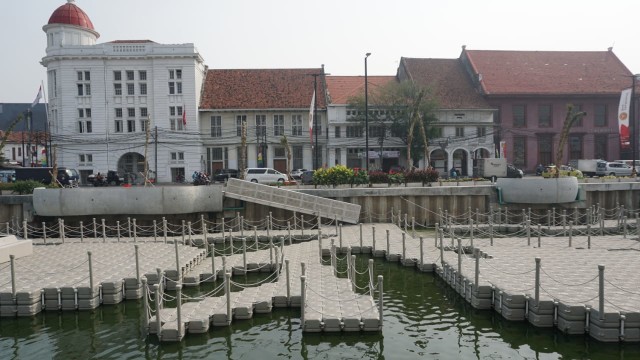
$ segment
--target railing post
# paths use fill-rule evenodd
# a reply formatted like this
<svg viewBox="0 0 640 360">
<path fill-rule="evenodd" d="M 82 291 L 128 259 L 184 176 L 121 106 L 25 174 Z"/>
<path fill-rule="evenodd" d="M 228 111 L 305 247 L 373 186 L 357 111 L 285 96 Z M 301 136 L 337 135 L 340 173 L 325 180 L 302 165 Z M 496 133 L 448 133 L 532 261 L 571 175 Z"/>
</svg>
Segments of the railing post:
<svg viewBox="0 0 640 360">
<path fill-rule="evenodd" d="M 540 289 L 540 276 L 541 262 L 541 258 L 536 256 L 535 260 L 536 264 L 535 265 L 535 301 L 536 307 L 539 307 Z"/>
<path fill-rule="evenodd" d="M 389 237 L 390 233 L 388 229 L 386 231 L 386 248 L 387 246 L 386 252 L 386 256 L 389 257 L 390 251 L 390 242 Z"/>
<path fill-rule="evenodd" d="M 103 217 L 101 220 L 102 234 L 103 242 L 106 242 L 106 229 L 105 220 Z"/>
<path fill-rule="evenodd" d="M 160 308 L 161 310 L 160 297 L 160 288 L 159 284 L 154 284 L 154 290 L 155 296 L 154 294 L 156 313 L 156 326 L 157 328 L 156 331 L 159 338 L 161 334 L 161 328 L 162 326 L 160 312 L 161 314 Z"/>
<path fill-rule="evenodd" d="M 456 280 L 455 288 L 458 289 L 458 283 L 462 283 L 462 258 L 463 260 L 462 253 L 462 245 L 461 238 L 457 238 L 458 244 L 458 271 L 458 277 Z"/>
<path fill-rule="evenodd" d="M 206 247 L 207 241 L 207 225 L 205 221 L 204 220 L 204 216 L 201 217 L 202 225 L 203 243 Z"/>
<path fill-rule="evenodd" d="M 243 272 L 246 276 L 247 272 L 247 248 L 246 239 L 244 238 L 242 238 L 243 254 Z"/>
<path fill-rule="evenodd" d="M 120 221 L 116 221 L 117 233 L 117 242 L 120 242 L 121 236 L 120 225 Z M 165 240 L 166 242 L 166 238 L 165 236 Z"/>
<path fill-rule="evenodd" d="M 225 290 L 226 298 L 227 320 L 227 324 L 231 324 L 232 318 L 231 296 L 230 281 L 231 273 L 227 271 L 224 275 L 225 277 Z"/>
<path fill-rule="evenodd" d="M 210 245 L 211 260 L 211 264 L 212 274 L 214 281 L 214 282 L 217 281 L 217 275 L 215 267 L 215 245 L 213 244 Z"/>
<path fill-rule="evenodd" d="M 94 235 L 94 241 L 97 240 L 97 227 L 96 218 L 92 218 L 93 231 Z"/>
<path fill-rule="evenodd" d="M 183 285 L 180 284 L 176 285 L 176 300 L 177 320 L 176 318 L 177 323 L 178 339 L 182 339 L 182 322 L 181 305 L 182 301 L 181 296 L 182 290 L 182 286 Z"/>
<path fill-rule="evenodd" d="M 573 221 L 569 221 L 569 233 L 568 246 L 571 247 L 572 247 L 572 239 L 573 225 Z"/>
<path fill-rule="evenodd" d="M 175 255 L 176 263 L 176 269 L 178 276 L 178 283 L 180 283 L 181 276 L 181 268 L 179 259 L 179 255 L 178 242 L 174 240 Z"/>
<path fill-rule="evenodd" d="M 419 237 L 420 245 L 420 265 L 423 266 L 424 264 L 424 244 L 423 240 L 424 240 L 422 236 Z"/>
<path fill-rule="evenodd" d="M 132 236 L 131 229 L 131 218 L 129 217 L 127 217 L 127 227 L 128 231 L 127 233 L 127 237 L 131 237 Z"/>
<path fill-rule="evenodd" d="M 402 261 L 405 262 L 406 260 L 406 234 L 404 231 L 402 234 Z"/>
<path fill-rule="evenodd" d="M 531 220 L 529 219 L 526 220 L 526 225 L 527 229 L 526 230 L 527 236 L 527 240 L 528 246 L 530 246 L 531 240 Z"/>
<path fill-rule="evenodd" d="M 44 244 L 46 244 L 47 240 L 46 226 L 46 222 L 42 222 L 43 241 Z M 8 236 L 8 233 L 7 234 Z"/>
<path fill-rule="evenodd" d="M 10 259 L 11 282 L 12 294 L 12 298 L 15 299 L 17 290 L 16 286 L 15 265 L 15 257 L 14 253 L 9 255 Z"/>
<path fill-rule="evenodd" d="M 472 219 L 469 219 L 469 223 L 470 241 L 470 246 L 473 250 L 474 246 L 474 232 L 473 225 L 474 223 Z"/>
<path fill-rule="evenodd" d="M 187 221 L 183 220 L 181 222 L 181 230 L 182 244 L 185 245 L 186 245 L 186 237 L 185 239 L 186 233 L 186 222 Z"/>
<path fill-rule="evenodd" d="M 444 271 L 444 263 L 445 265 L 444 256 L 444 247 L 443 243 L 444 239 L 444 232 L 442 228 L 440 228 L 440 254 L 441 266 Z"/>
<path fill-rule="evenodd" d="M 89 280 L 90 294 L 93 295 L 94 283 L 93 275 L 92 260 L 92 252 L 90 251 L 87 252 L 88 257 L 89 275 Z"/>
<path fill-rule="evenodd" d="M 84 228 L 83 221 L 81 221 L 79 222 L 80 236 L 80 240 L 82 244 L 84 241 Z"/>
<path fill-rule="evenodd" d="M 290 221 L 287 221 L 287 229 L 288 233 L 289 245 L 292 245 L 292 240 L 291 229 L 291 225 Z"/>
<path fill-rule="evenodd" d="M 604 301 L 605 303 L 604 295 L 605 297 L 604 290 L 605 290 L 604 277 L 605 265 L 598 265 L 599 277 L 599 290 L 598 294 L 599 298 L 599 316 L 600 320 L 604 320 L 604 308 L 605 306 Z"/>
<path fill-rule="evenodd" d="M 301 326 L 304 331 L 305 325 L 304 314 L 306 299 L 306 277 L 307 276 L 303 275 L 300 277 L 301 283 L 301 316 L 300 314 L 301 320 Z"/>
<path fill-rule="evenodd" d="M 381 328 L 383 324 L 383 277 L 382 275 L 378 275 L 378 280 L 379 300 L 379 305 L 380 323 Z"/>
<path fill-rule="evenodd" d="M 369 258 L 368 262 L 368 266 L 369 284 L 369 294 L 372 298 L 374 294 L 374 287 L 373 283 L 374 277 L 374 260 Z"/>
<path fill-rule="evenodd" d="M 139 253 L 139 248 L 137 244 L 134 245 L 135 253 L 135 259 L 136 273 L 137 285 L 141 284 L 140 283 L 140 272 Z"/>
<path fill-rule="evenodd" d="M 188 221 L 187 224 L 188 238 L 188 242 L 189 246 L 193 246 L 192 235 L 192 226 L 191 221 Z"/>
<path fill-rule="evenodd" d="M 148 315 L 147 317 L 149 307 L 148 296 L 148 292 L 147 281 L 146 277 L 141 278 L 142 284 L 142 289 L 143 295 L 142 293 L 143 303 L 143 327 L 147 332 L 148 330 L 149 324 L 149 320 Z"/>
<path fill-rule="evenodd" d="M 153 232 L 154 242 L 157 242 L 157 222 L 154 218 L 153 223 Z"/>
<path fill-rule="evenodd" d="M 342 228 L 342 224 L 340 224 L 339 229 L 339 246 L 341 250 L 343 246 Z M 362 250 L 362 236 L 360 239 L 360 247 Z"/>
<path fill-rule="evenodd" d="M 167 231 L 168 233 L 167 225 L 167 221 L 165 217 L 162 218 L 163 224 L 163 231 L 164 243 L 167 243 Z"/>
<path fill-rule="evenodd" d="M 291 284 L 290 279 L 290 268 L 289 270 L 290 260 L 285 258 L 286 283 L 287 299 L 287 304 L 289 305 L 291 304 L 290 289 Z"/>
<path fill-rule="evenodd" d="M 474 248 L 475 266 L 474 291 L 475 289 L 476 294 L 478 293 L 479 285 L 479 281 L 480 267 L 479 263 L 480 259 L 480 249 L 476 248 Z"/>
</svg>

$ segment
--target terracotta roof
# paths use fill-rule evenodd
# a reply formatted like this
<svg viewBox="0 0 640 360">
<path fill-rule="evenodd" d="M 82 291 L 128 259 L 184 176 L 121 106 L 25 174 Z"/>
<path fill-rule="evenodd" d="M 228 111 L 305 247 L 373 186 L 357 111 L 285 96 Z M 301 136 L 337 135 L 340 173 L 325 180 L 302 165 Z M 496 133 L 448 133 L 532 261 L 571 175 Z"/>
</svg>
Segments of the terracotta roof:
<svg viewBox="0 0 640 360">
<path fill-rule="evenodd" d="M 128 43 L 126 44 L 135 43 L 155 43 L 154 41 L 150 40 L 115 40 L 110 42 L 111 43 Z"/>
<path fill-rule="evenodd" d="M 400 66 L 404 68 L 410 80 L 419 85 L 431 88 L 436 98 L 441 109 L 490 109 L 491 107 L 479 93 L 475 89 L 469 77 L 466 73 L 462 62 L 458 59 L 438 59 L 408 58 L 402 57 Z"/>
<path fill-rule="evenodd" d="M 203 94 L 200 105 L 200 109 L 267 109 L 290 108 L 309 108 L 314 90 L 314 77 L 310 74 L 323 74 L 323 68 L 309 69 L 221 69 L 209 70 L 206 76 Z M 323 76 L 317 76 L 317 100 L 318 108 L 326 108 L 323 86 L 324 82 Z"/>
<path fill-rule="evenodd" d="M 87 14 L 75 4 L 73 0 L 69 0 L 69 2 L 57 8 L 52 14 L 47 24 L 60 24 L 73 25 L 92 30 L 96 31 L 95 30 L 93 25 Z"/>
<path fill-rule="evenodd" d="M 473 72 L 481 79 L 480 83 L 486 95 L 518 94 L 533 95 L 560 94 L 619 94 L 621 90 L 631 86 L 631 73 L 612 51 L 506 51 L 484 50 L 463 50 L 461 57 L 468 59 Z"/>
<path fill-rule="evenodd" d="M 329 95 L 330 103 L 335 104 L 347 104 L 350 98 L 356 96 L 364 94 L 364 76 L 327 76 L 327 90 Z M 367 76 L 368 88 L 368 92 L 374 92 L 378 88 L 396 80 L 396 76 Z"/>
</svg>

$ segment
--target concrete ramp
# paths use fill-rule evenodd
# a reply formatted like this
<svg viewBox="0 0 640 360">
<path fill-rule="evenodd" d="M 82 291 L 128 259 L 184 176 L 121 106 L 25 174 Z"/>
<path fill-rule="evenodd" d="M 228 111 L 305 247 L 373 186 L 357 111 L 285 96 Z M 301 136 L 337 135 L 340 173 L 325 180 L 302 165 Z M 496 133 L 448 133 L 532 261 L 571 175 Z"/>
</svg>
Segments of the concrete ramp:
<svg viewBox="0 0 640 360">
<path fill-rule="evenodd" d="M 306 194 L 273 186 L 264 185 L 238 179 L 230 178 L 225 191 L 225 196 L 236 199 L 284 209 L 301 213 L 320 216 L 333 219 L 335 217 L 340 221 L 354 224 L 358 223 L 360 214 L 360 205 L 352 204 L 344 202 Z"/>
</svg>

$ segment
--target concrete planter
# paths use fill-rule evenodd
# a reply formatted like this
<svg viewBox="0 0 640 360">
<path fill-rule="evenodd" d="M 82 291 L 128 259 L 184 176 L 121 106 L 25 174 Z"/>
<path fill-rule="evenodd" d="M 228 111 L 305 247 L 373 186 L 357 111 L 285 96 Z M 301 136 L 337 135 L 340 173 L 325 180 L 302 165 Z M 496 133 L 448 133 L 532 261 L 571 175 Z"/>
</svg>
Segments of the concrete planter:
<svg viewBox="0 0 640 360">
<path fill-rule="evenodd" d="M 502 197 L 502 202 L 509 203 L 548 204 L 565 203 L 570 203 L 576 201 L 579 189 L 578 180 L 576 177 L 569 177 L 551 178 L 547 179 L 539 177 L 533 177 L 520 179 L 506 178 L 499 178 L 496 183 L 496 188 L 500 190 Z"/>
</svg>

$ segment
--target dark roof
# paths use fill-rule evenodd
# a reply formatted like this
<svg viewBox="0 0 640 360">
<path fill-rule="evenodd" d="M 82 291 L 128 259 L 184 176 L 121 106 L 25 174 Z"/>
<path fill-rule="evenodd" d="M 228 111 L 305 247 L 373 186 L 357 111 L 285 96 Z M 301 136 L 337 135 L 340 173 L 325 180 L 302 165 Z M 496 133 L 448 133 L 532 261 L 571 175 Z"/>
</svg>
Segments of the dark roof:
<svg viewBox="0 0 640 360">
<path fill-rule="evenodd" d="M 72 1 L 71 1 L 57 8 L 52 14 L 49 19 L 48 24 L 60 24 L 73 25 L 92 30 L 96 31 L 95 30 L 93 25 L 87 14 L 81 9 Z"/>
<path fill-rule="evenodd" d="M 485 50 L 462 50 L 461 59 L 467 58 L 471 68 L 478 80 L 484 93 L 488 95 L 544 95 L 567 94 L 619 94 L 621 90 L 631 86 L 631 73 L 612 51 L 507 51 Z"/>
<path fill-rule="evenodd" d="M 364 76 L 327 76 L 327 90 L 329 95 L 330 103 L 335 104 L 347 104 L 350 98 L 364 93 Z M 380 87 L 397 80 L 395 76 L 367 76 L 368 87 L 368 91 L 373 92 Z"/>
<path fill-rule="evenodd" d="M 7 130 L 11 123 L 17 118 L 18 114 L 23 113 L 29 109 L 32 110 L 31 122 L 33 131 L 41 130 L 44 131 L 46 126 L 46 115 L 45 104 L 41 103 L 38 104 L 32 109 L 30 103 L 0 103 L 0 130 Z M 26 121 L 22 120 L 15 126 L 13 131 L 27 130 L 27 126 Z"/>
<path fill-rule="evenodd" d="M 438 59 L 410 58 L 402 57 L 400 67 L 402 67 L 410 80 L 421 86 L 431 88 L 440 108 L 445 109 L 490 109 L 491 107 L 475 89 L 469 77 L 466 73 L 462 62 L 458 59 Z"/>
<path fill-rule="evenodd" d="M 200 109 L 248 109 L 309 108 L 314 90 L 314 77 L 310 74 L 323 74 L 323 68 L 309 69 L 243 69 L 209 70 L 206 76 L 203 94 L 200 105 Z M 317 100 L 318 108 L 326 108 L 324 93 L 324 76 L 317 76 Z"/>
</svg>

